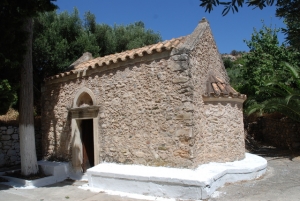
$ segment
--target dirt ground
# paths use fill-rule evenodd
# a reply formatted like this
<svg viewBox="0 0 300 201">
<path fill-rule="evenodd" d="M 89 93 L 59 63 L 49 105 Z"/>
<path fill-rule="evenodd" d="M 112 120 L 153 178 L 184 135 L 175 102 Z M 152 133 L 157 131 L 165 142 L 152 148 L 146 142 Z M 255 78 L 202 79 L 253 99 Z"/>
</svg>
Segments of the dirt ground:
<svg viewBox="0 0 300 201">
<path fill-rule="evenodd" d="M 234 200 L 253 201 L 286 201 L 284 200 L 295 201 L 300 200 L 300 152 L 293 152 L 289 150 L 282 150 L 271 147 L 263 147 L 251 152 L 264 157 L 268 161 L 268 165 L 267 170 L 265 175 L 255 180 L 238 182 L 237 183 L 227 184 L 217 190 L 209 200 L 210 201 L 230 201 Z"/>
</svg>

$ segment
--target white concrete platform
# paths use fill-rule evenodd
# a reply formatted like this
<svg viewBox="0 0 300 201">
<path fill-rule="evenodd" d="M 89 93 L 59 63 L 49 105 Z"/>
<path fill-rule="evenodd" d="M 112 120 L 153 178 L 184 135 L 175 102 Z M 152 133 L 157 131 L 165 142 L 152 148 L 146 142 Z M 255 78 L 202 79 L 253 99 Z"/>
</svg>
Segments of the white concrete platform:
<svg viewBox="0 0 300 201">
<path fill-rule="evenodd" d="M 151 196 L 168 198 L 191 199 L 199 200 L 200 199 L 205 199 L 211 196 L 214 191 L 226 183 L 244 180 L 249 180 L 257 178 L 261 176 L 265 173 L 267 166 L 267 161 L 263 158 L 246 152 L 245 159 L 239 161 L 224 163 L 212 163 L 201 165 L 196 170 L 161 167 L 155 167 L 135 165 L 127 165 L 108 163 L 103 163 L 87 170 L 88 179 L 90 188 L 96 188 L 102 191 L 114 191 Z"/>
<path fill-rule="evenodd" d="M 46 175 L 52 175 L 58 178 L 63 179 L 62 181 L 67 178 L 70 178 L 74 180 L 83 180 L 87 181 L 88 179 L 87 174 L 82 173 L 81 171 L 77 171 L 73 170 L 68 162 L 57 162 L 49 161 L 41 160 L 43 161 L 38 161 L 38 165 L 41 166 L 41 167 Z"/>
<path fill-rule="evenodd" d="M 73 172 L 70 167 L 69 163 L 65 162 L 59 162 L 47 161 L 41 160 L 43 161 L 38 161 L 38 164 L 45 174 L 50 176 L 48 176 L 40 179 L 32 180 L 28 180 L 16 178 L 14 177 L 4 176 L 5 172 L 0 172 L 1 177 L 2 177 L 9 181 L 5 183 L 16 188 L 33 188 L 40 187 L 56 183 L 63 181 L 68 178 L 70 178 L 76 180 L 87 180 L 87 175 L 80 172 Z"/>
</svg>

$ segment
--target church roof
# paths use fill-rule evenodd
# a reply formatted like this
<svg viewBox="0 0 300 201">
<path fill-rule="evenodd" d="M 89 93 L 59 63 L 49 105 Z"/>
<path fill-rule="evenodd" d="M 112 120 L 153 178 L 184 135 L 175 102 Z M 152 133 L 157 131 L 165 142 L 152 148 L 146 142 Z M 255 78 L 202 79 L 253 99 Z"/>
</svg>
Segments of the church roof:
<svg viewBox="0 0 300 201">
<path fill-rule="evenodd" d="M 204 95 L 202 96 L 205 98 L 222 98 L 220 97 L 227 98 L 238 98 L 244 100 L 246 100 L 246 95 L 242 94 L 241 94 L 231 87 L 230 85 L 220 78 L 214 75 L 210 75 L 207 80 L 206 85 L 206 91 Z"/>
<path fill-rule="evenodd" d="M 81 57 L 77 60 L 70 66 L 72 70 L 55 75 L 48 78 L 45 80 L 52 80 L 58 78 L 67 76 L 72 74 L 76 74 L 79 71 L 100 68 L 104 66 L 109 66 L 109 65 L 117 63 L 135 59 L 146 55 L 150 55 L 155 53 L 159 53 L 168 50 L 172 50 L 173 48 L 178 46 L 185 38 L 186 37 L 178 37 L 180 38 L 176 38 L 169 40 L 164 41 L 156 44 L 150 45 L 143 47 L 135 49 L 129 50 L 119 53 L 109 55 L 102 57 L 100 57 L 86 61 L 86 55 L 89 53 L 84 53 L 82 57 Z M 76 61 L 80 61 L 82 60 L 84 61 L 80 63 Z"/>
</svg>

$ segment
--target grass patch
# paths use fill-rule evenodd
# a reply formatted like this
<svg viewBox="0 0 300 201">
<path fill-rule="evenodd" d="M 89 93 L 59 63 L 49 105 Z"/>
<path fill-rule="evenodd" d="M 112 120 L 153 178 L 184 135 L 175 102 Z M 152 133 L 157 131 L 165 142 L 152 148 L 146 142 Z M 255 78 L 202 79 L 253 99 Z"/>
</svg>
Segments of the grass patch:
<svg viewBox="0 0 300 201">
<path fill-rule="evenodd" d="M 5 115 L 0 115 L 0 125 L 7 126 L 19 126 L 19 112 L 16 110 L 12 108 L 11 107 Z M 34 124 L 37 125 L 41 125 L 41 116 L 34 116 Z"/>
<path fill-rule="evenodd" d="M 4 124 L 5 125 L 17 126 L 19 123 L 19 112 L 15 110 L 12 108 L 11 107 L 5 115 L 0 115 L 0 123 Z"/>
</svg>

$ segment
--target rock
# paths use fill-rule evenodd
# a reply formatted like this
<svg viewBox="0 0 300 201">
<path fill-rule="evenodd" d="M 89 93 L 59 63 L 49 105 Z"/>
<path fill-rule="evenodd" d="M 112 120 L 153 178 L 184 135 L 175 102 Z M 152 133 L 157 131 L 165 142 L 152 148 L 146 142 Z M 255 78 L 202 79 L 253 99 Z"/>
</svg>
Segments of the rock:
<svg viewBox="0 0 300 201">
<path fill-rule="evenodd" d="M 164 145 L 166 144 L 162 144 L 158 146 L 158 150 L 161 151 L 166 151 L 170 149 Z"/>
<path fill-rule="evenodd" d="M 1 141 L 6 141 L 11 139 L 11 136 L 9 135 L 2 135 L 1 137 Z"/>
<path fill-rule="evenodd" d="M 3 149 L 4 150 L 8 150 L 12 147 L 8 146 L 3 146 L 2 150 Z"/>
<path fill-rule="evenodd" d="M 13 128 L 9 128 L 8 130 L 7 128 L 6 134 L 9 135 L 13 134 L 14 133 L 14 129 Z"/>
<path fill-rule="evenodd" d="M 10 160 L 13 162 L 18 162 L 15 164 L 18 164 L 19 163 L 18 156 L 14 155 L 16 156 L 11 156 Z"/>
<path fill-rule="evenodd" d="M 21 149 L 20 148 L 20 144 L 19 143 L 15 143 L 14 148 L 17 150 Z"/>
<path fill-rule="evenodd" d="M 193 90 L 194 88 L 194 86 L 190 81 L 185 83 L 180 87 L 183 88 L 189 88 Z"/>
<path fill-rule="evenodd" d="M 9 156 L 13 156 L 17 155 L 15 150 L 11 149 L 7 152 L 8 157 Z"/>
<path fill-rule="evenodd" d="M 168 158 L 168 154 L 167 154 L 164 152 L 160 153 L 159 154 L 159 155 L 162 160 L 166 160 Z"/>
<path fill-rule="evenodd" d="M 68 69 L 71 70 L 72 70 L 78 65 L 83 62 L 89 61 L 89 60 L 93 59 L 93 57 L 91 53 L 87 52 L 86 52 L 84 53 L 83 54 L 83 55 L 70 65 Z"/>
<path fill-rule="evenodd" d="M 104 113 L 100 113 L 99 117 L 102 119 L 105 118 L 105 114 Z"/>
<path fill-rule="evenodd" d="M 183 107 L 184 110 L 188 112 L 190 111 L 194 111 L 193 104 L 189 102 L 184 102 Z"/>
<path fill-rule="evenodd" d="M 187 82 L 190 78 L 188 77 L 179 76 L 175 78 L 174 77 L 173 82 L 174 84 L 183 83 Z"/>
<path fill-rule="evenodd" d="M 157 76 L 158 80 L 162 81 L 166 79 L 166 75 L 164 73 L 160 72 L 157 74 Z"/>
<path fill-rule="evenodd" d="M 155 159 L 159 159 L 160 157 L 156 152 L 153 147 L 150 147 L 150 150 L 153 155 L 155 158 Z"/>
<path fill-rule="evenodd" d="M 175 137 L 184 137 L 188 138 L 192 137 L 192 129 L 188 128 L 184 129 L 181 129 L 176 131 L 175 135 L 177 136 Z"/>
<path fill-rule="evenodd" d="M 180 100 L 183 102 L 191 102 L 192 101 L 190 97 L 186 96 L 182 96 L 184 97 Z"/>
<path fill-rule="evenodd" d="M 137 127 L 139 125 L 137 121 L 135 120 L 134 120 L 131 125 L 134 127 Z"/>
<path fill-rule="evenodd" d="M 175 61 L 184 61 L 188 60 L 188 55 L 186 54 L 182 54 L 180 55 L 176 55 L 172 56 L 172 59 Z"/>
<path fill-rule="evenodd" d="M 147 161 L 143 158 L 138 158 L 134 160 L 134 164 L 147 164 Z"/>
<path fill-rule="evenodd" d="M 142 158 L 145 157 L 145 153 L 141 151 L 137 151 L 133 153 L 135 154 L 134 155 L 138 157 L 138 158 Z"/>
<path fill-rule="evenodd" d="M 0 153 L 0 167 L 4 166 L 5 164 L 5 158 L 4 154 Z"/>
<path fill-rule="evenodd" d="M 192 119 L 192 113 L 182 111 L 178 113 L 175 117 L 175 119 L 180 120 L 188 120 Z"/>
<path fill-rule="evenodd" d="M 6 127 L 0 127 L 0 130 L 6 130 L 8 128 Z"/>
<path fill-rule="evenodd" d="M 3 146 L 12 146 L 13 144 L 13 143 L 10 139 L 9 141 L 5 141 L 1 142 L 3 143 Z"/>
<path fill-rule="evenodd" d="M 174 61 L 176 62 L 171 62 L 170 67 L 172 71 L 183 71 L 187 69 L 188 69 L 188 65 L 186 61 L 176 61 L 178 62 Z"/>
<path fill-rule="evenodd" d="M 10 137 L 13 137 L 11 138 L 15 140 L 19 139 L 19 135 L 18 134 L 14 134 Z"/>
<path fill-rule="evenodd" d="M 174 151 L 174 156 L 179 156 L 183 158 L 189 158 L 189 151 L 183 150 L 178 150 Z"/>
</svg>

